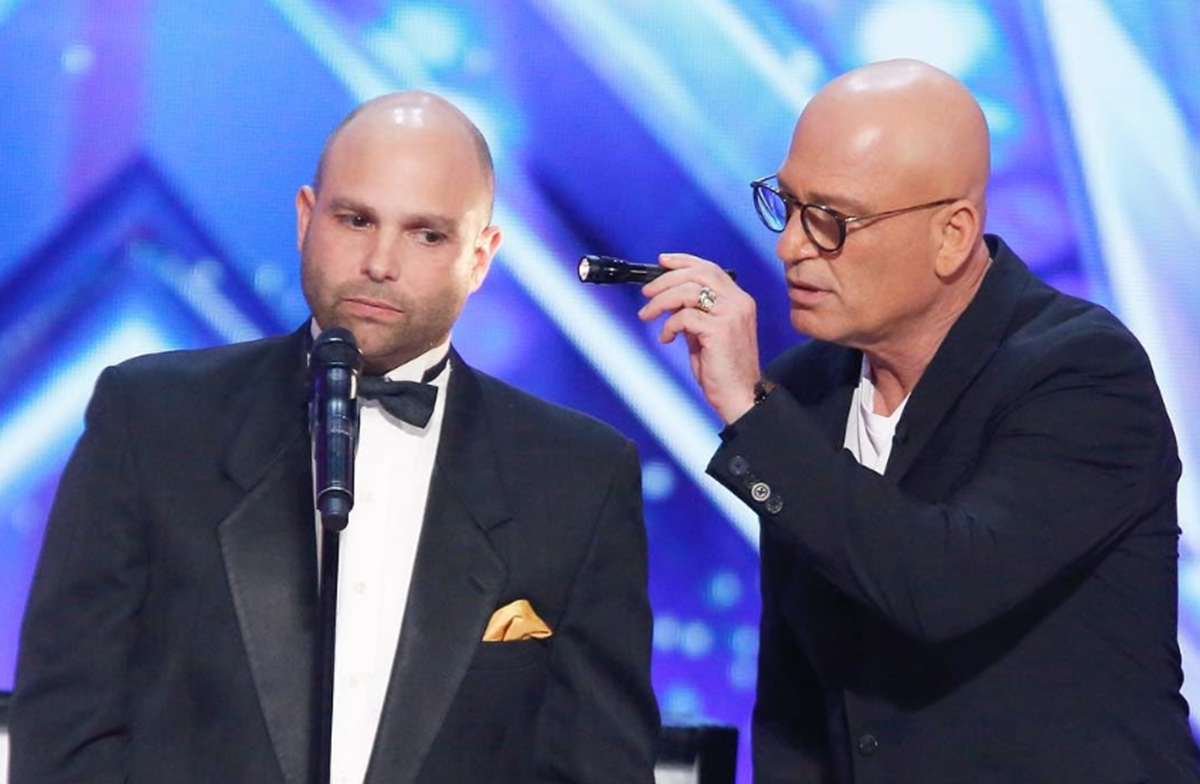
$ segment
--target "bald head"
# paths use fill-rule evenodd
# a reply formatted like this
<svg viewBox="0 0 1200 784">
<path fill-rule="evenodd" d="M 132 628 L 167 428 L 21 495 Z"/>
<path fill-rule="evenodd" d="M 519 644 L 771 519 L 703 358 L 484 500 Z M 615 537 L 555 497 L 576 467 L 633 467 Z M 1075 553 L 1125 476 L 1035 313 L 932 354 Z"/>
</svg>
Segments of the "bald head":
<svg viewBox="0 0 1200 784">
<path fill-rule="evenodd" d="M 826 85 L 807 106 L 798 124 L 793 144 L 814 141 L 832 158 L 845 165 L 843 171 L 862 171 L 886 186 L 904 203 L 944 198 L 968 198 L 983 212 L 990 167 L 990 149 L 987 122 L 976 100 L 958 80 L 931 65 L 913 60 L 895 60 L 873 64 L 848 72 Z"/>
<path fill-rule="evenodd" d="M 387 133 L 401 139 L 403 134 L 433 134 L 441 136 L 450 144 L 461 143 L 464 151 L 478 162 L 478 175 L 487 203 L 487 214 L 490 221 L 494 196 L 494 166 L 488 143 L 476 125 L 457 107 L 440 96 L 419 90 L 413 90 L 386 94 L 361 104 L 344 118 L 329 136 L 319 158 L 313 181 L 313 190 L 319 191 L 333 150 L 344 136 L 363 135 L 379 136 Z"/>
<path fill-rule="evenodd" d="M 473 123 L 457 108 L 438 96 L 416 91 L 385 95 L 363 105 L 342 122 L 326 143 L 314 186 L 302 186 L 296 196 L 297 240 L 301 253 L 301 283 L 316 324 L 323 330 L 336 325 L 352 330 L 369 370 L 382 373 L 399 366 L 444 343 L 468 297 L 482 285 L 501 240 L 501 230 L 491 222 L 493 174 L 486 143 Z"/>
<path fill-rule="evenodd" d="M 786 225 L 777 248 L 793 289 L 792 324 L 803 333 L 865 350 L 875 364 L 897 357 L 925 360 L 977 291 L 987 268 L 988 253 L 983 233 L 990 162 L 988 129 L 980 106 L 962 84 L 938 68 L 913 60 L 893 60 L 853 70 L 830 82 L 809 102 L 796 125 L 788 155 L 777 175 L 780 187 L 801 202 L 824 206 L 834 212 L 807 210 Z M 843 246 L 828 252 L 811 239 L 812 224 L 824 221 L 826 238 L 844 231 Z M 845 223 L 835 224 L 829 215 L 839 213 Z"/>
</svg>

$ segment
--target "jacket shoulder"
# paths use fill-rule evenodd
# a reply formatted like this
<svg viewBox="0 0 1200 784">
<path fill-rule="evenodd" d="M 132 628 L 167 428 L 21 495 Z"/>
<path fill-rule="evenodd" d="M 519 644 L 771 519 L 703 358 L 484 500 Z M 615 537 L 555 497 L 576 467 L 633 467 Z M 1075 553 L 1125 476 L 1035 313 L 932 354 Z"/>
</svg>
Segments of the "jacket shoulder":
<svg viewBox="0 0 1200 784">
<path fill-rule="evenodd" d="M 209 348 L 176 350 L 134 357 L 118 364 L 111 370 L 132 387 L 151 390 L 156 397 L 170 398 L 177 394 L 193 397 L 208 391 L 221 394 L 241 385 L 264 370 L 300 369 L 303 363 L 302 346 L 296 333 Z"/>
<path fill-rule="evenodd" d="M 1033 363 L 1041 359 L 1060 364 L 1066 369 L 1091 370 L 1106 375 L 1119 369 L 1152 373 L 1148 355 L 1140 341 L 1116 315 L 1103 306 L 1059 291 L 1035 277 L 1031 282 L 1014 309 L 1013 319 L 999 353 Z"/>
<path fill-rule="evenodd" d="M 598 451 L 618 453 L 631 443 L 629 439 L 611 426 L 589 415 L 545 400 L 480 371 L 472 369 L 478 380 L 492 421 L 508 431 L 507 437 L 525 447 L 534 446 L 585 450 L 594 454 Z"/>
</svg>

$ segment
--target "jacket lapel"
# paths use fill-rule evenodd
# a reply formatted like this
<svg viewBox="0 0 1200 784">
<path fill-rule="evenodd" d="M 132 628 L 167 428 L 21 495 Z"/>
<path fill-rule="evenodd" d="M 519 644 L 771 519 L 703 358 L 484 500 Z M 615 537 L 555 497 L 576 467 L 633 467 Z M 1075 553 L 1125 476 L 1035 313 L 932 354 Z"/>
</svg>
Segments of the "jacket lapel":
<svg viewBox="0 0 1200 784">
<path fill-rule="evenodd" d="M 366 781 L 370 784 L 410 784 L 414 781 L 467 671 L 507 577 L 506 566 L 489 541 L 488 532 L 511 517 L 497 463 L 491 429 L 479 380 L 456 353 L 452 353 L 445 415 L 404 618 L 391 677 Z"/>
<path fill-rule="evenodd" d="M 858 350 L 844 349 L 831 367 L 831 383 L 827 388 L 827 393 L 809 407 L 833 448 L 840 450 L 844 444 L 848 415 L 854 391 L 861 373 L 862 355 Z"/>
<path fill-rule="evenodd" d="M 834 450 L 843 446 L 850 403 L 861 372 L 862 355 L 860 351 L 829 343 L 802 345 L 776 359 L 766 371 L 766 376 L 780 383 L 804 409 L 808 410 Z M 797 363 L 794 352 L 806 352 L 814 348 L 817 353 L 804 353 L 805 360 Z"/>
<path fill-rule="evenodd" d="M 243 422 L 227 453 L 225 471 L 247 494 L 217 528 L 230 590 L 266 724 L 286 784 L 307 784 L 312 719 L 314 634 L 316 618 L 316 558 L 309 444 L 306 423 L 307 380 L 304 335 L 299 331 L 279 347 L 231 402 L 231 411 L 240 412 Z"/>
<path fill-rule="evenodd" d="M 941 422 L 958 399 L 993 356 L 1007 332 L 1019 294 L 1027 286 L 1031 276 L 1024 264 L 998 238 L 987 237 L 993 261 L 975 297 L 952 327 L 914 390 L 898 425 L 885 475 L 897 483 L 901 481 Z"/>
</svg>

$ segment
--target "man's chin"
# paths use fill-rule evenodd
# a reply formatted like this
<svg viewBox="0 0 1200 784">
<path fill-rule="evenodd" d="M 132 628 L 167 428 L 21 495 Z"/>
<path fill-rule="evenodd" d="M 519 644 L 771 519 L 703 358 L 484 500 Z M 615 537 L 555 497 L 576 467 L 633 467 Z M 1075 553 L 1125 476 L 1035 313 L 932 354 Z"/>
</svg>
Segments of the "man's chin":
<svg viewBox="0 0 1200 784">
<path fill-rule="evenodd" d="M 803 309 L 793 308 L 790 317 L 791 324 L 796 331 L 808 337 L 820 340 L 829 340 L 829 325 L 815 315 L 812 311 Z"/>
</svg>

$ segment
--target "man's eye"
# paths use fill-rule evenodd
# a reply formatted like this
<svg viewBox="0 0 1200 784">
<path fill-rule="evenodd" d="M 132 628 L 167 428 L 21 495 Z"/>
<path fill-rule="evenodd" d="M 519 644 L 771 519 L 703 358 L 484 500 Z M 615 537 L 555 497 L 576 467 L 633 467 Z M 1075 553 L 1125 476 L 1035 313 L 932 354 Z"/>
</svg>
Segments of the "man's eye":
<svg viewBox="0 0 1200 784">
<path fill-rule="evenodd" d="M 435 230 L 424 229 L 417 232 L 417 239 L 424 244 L 431 245 L 435 245 L 440 243 L 445 239 L 445 235 Z"/>
<path fill-rule="evenodd" d="M 365 228 L 370 225 L 370 221 L 366 216 L 359 214 L 344 214 L 339 216 L 339 222 L 349 227 L 357 229 Z"/>
</svg>

